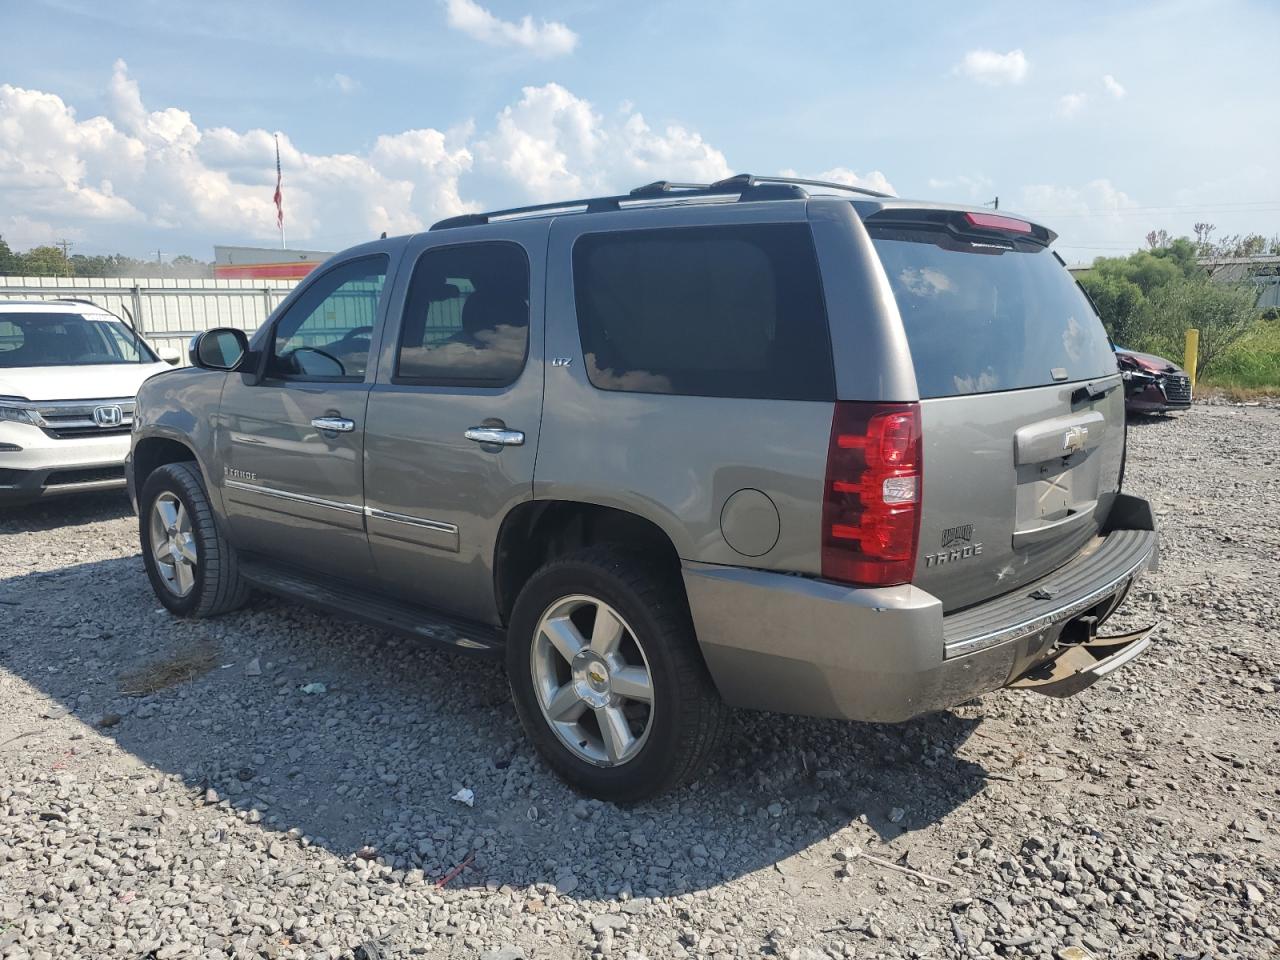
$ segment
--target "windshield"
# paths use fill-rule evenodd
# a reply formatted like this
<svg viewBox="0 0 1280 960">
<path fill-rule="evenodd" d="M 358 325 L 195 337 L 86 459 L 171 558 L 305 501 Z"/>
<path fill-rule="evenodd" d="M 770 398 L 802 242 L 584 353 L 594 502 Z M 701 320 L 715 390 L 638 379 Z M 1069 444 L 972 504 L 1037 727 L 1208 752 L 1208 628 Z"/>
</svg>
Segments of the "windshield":
<svg viewBox="0 0 1280 960">
<path fill-rule="evenodd" d="M 1016 249 L 995 243 L 970 243 L 933 231 L 878 228 L 871 234 L 897 301 L 912 355 L 921 398 L 1002 391 L 1099 377 L 1117 372 L 1116 361 L 1102 324 L 1067 270 L 1048 248 Z"/>
<path fill-rule="evenodd" d="M 127 325 L 117 319 L 103 315 L 81 315 L 65 313 L 0 313 L 0 368 L 152 363 L 157 361 L 156 356 Z"/>
</svg>

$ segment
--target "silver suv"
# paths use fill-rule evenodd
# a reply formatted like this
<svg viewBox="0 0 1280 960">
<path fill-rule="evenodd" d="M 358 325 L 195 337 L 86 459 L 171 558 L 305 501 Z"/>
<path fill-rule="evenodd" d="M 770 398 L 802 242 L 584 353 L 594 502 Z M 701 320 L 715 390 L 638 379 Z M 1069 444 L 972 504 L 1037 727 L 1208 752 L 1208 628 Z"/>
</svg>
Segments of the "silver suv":
<svg viewBox="0 0 1280 960">
<path fill-rule="evenodd" d="M 624 801 L 659 793 L 697 774 L 712 756 L 729 706 L 868 721 L 903 721 L 1008 685 L 1065 697 L 1132 659 L 1150 644 L 1150 629 L 1114 638 L 1096 634 L 1158 549 L 1148 503 L 1120 492 L 1125 456 L 1124 390 L 1100 319 L 1050 246 L 1055 234 L 1023 219 L 810 182 L 742 176 L 710 185 L 650 184 L 629 194 L 452 218 L 419 235 L 371 242 L 337 255 L 300 285 L 249 341 L 240 330 L 213 329 L 192 341 L 192 367 L 148 382 L 139 394 L 129 471 L 147 572 L 161 601 L 178 616 L 212 616 L 238 607 L 254 586 L 458 648 L 505 656 L 514 706 L 527 733 L 552 767 L 583 792 Z"/>
</svg>

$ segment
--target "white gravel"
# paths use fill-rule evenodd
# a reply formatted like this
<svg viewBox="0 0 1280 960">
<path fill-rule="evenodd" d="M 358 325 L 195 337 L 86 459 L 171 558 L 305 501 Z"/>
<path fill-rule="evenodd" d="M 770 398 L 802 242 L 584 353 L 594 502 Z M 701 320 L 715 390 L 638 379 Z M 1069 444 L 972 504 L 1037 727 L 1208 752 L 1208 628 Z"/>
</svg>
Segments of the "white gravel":
<svg viewBox="0 0 1280 960">
<path fill-rule="evenodd" d="M 693 787 L 630 810 L 580 799 L 548 774 L 520 735 L 499 668 L 268 598 L 219 621 L 175 622 L 154 601 L 136 550 L 136 527 L 123 496 L 95 497 L 0 513 L 0 958 L 213 958 L 590 957 L 1051 957 L 1076 944 L 1100 958 L 1277 957 L 1280 944 L 1280 409 L 1200 406 L 1186 416 L 1132 425 L 1127 486 L 1154 499 L 1162 523 L 1163 565 L 1130 599 L 1118 623 L 1167 622 L 1155 649 L 1128 670 L 1067 702 L 1007 691 L 909 725 L 880 727 L 742 713 L 718 768 Z M 127 696 L 166 666 L 172 685 L 149 695 Z M 945 889 L 877 861 L 945 879 Z M 468 788 L 475 806 L 452 799 Z"/>
</svg>

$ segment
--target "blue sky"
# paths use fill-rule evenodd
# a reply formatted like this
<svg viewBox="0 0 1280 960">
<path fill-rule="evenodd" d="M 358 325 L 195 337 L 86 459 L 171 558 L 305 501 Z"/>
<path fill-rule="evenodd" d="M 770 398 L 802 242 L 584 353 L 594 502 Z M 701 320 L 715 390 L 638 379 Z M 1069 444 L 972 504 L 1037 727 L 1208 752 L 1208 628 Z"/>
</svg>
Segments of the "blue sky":
<svg viewBox="0 0 1280 960">
<path fill-rule="evenodd" d="M 1224 232 L 1280 233 L 1280 131 L 1274 92 L 1280 88 L 1280 5 L 1248 2 L 1093 4 L 614 3 L 601 0 L 427 0 L 358 5 L 323 2 L 159 2 L 155 0 L 2 0 L 6 45 L 0 68 L 0 233 L 18 248 L 67 236 L 79 252 L 185 252 L 208 258 L 214 243 L 274 242 L 272 133 L 282 133 L 289 245 L 336 249 L 380 233 L 414 230 L 455 212 L 620 189 L 658 178 L 708 177 L 730 172 L 825 174 L 918 197 L 982 203 L 999 194 L 1002 208 L 1027 212 L 1055 228 L 1068 261 L 1136 248 L 1155 226 L 1185 234 L 1202 219 Z"/>
</svg>

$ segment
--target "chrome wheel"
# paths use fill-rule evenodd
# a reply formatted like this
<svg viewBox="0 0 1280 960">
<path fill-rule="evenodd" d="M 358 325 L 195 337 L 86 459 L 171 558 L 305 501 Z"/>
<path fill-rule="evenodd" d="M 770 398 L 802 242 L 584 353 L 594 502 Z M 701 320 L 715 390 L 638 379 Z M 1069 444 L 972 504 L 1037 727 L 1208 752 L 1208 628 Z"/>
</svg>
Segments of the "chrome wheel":
<svg viewBox="0 0 1280 960">
<path fill-rule="evenodd" d="M 598 766 L 617 766 L 630 760 L 642 749 L 652 726 L 655 706 L 652 675 L 643 650 L 627 623 L 610 605 L 588 595 L 573 595 L 554 602 L 542 615 L 535 633 L 530 664 L 534 688 L 544 720 L 573 755 Z"/>
<path fill-rule="evenodd" d="M 188 595 L 194 587 L 198 554 L 189 516 L 183 502 L 171 492 L 164 491 L 154 499 L 150 517 L 150 538 L 152 554 L 159 577 L 169 591 L 180 598 Z"/>
</svg>

